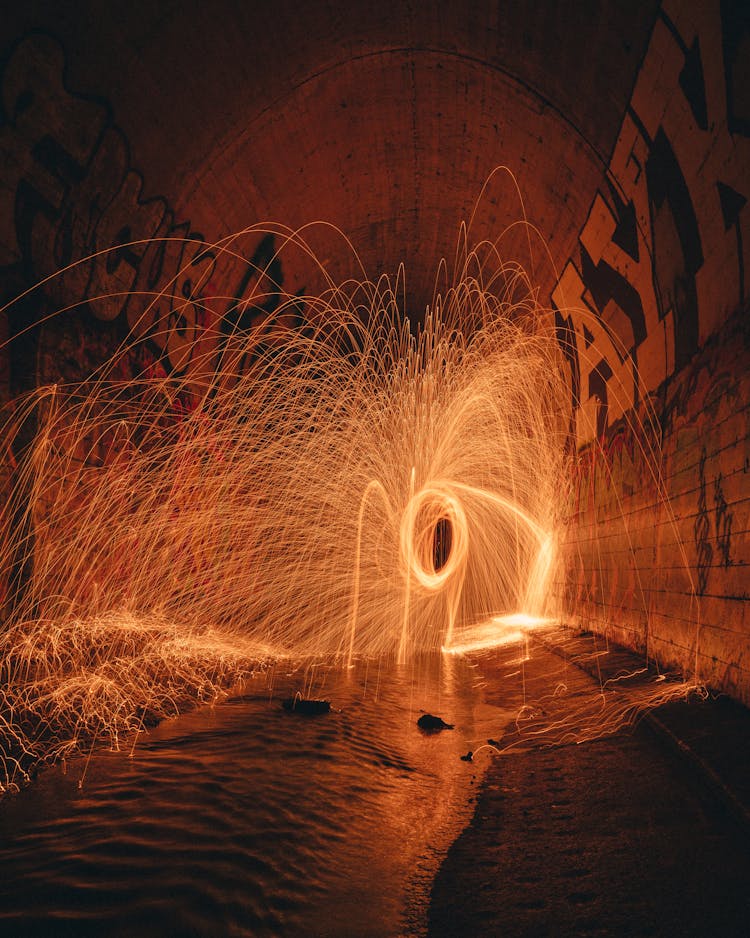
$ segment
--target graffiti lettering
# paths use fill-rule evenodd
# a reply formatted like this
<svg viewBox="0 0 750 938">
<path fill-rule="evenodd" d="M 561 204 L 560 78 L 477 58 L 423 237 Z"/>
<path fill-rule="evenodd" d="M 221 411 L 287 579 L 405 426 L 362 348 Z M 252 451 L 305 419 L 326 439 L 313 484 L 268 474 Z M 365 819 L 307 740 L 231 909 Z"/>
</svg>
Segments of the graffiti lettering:
<svg viewBox="0 0 750 938">
<path fill-rule="evenodd" d="M 148 241 L 157 233 L 166 209 L 162 200 L 141 202 L 139 197 L 142 181 L 136 173 L 128 171 L 122 184 L 102 213 L 94 230 L 92 272 L 87 296 L 101 298 L 91 308 L 99 319 L 113 320 L 125 311 L 137 278 L 139 266 Z"/>
<path fill-rule="evenodd" d="M 224 380 L 228 381 L 251 365 L 261 350 L 267 351 L 284 344 L 289 330 L 299 331 L 304 328 L 303 301 L 281 305 L 281 289 L 283 274 L 274 235 L 269 233 L 262 239 L 239 280 L 233 299 L 221 321 L 220 371 L 225 373 Z"/>
<path fill-rule="evenodd" d="M 606 428 L 607 422 L 618 418 L 635 403 L 632 382 L 632 359 L 618 336 L 597 313 L 580 273 L 574 262 L 568 262 L 552 295 L 553 304 L 568 327 L 568 343 L 566 356 L 574 373 L 573 382 L 580 392 L 577 420 L 578 446 L 582 445 Z M 612 386 L 612 395 L 607 389 Z"/>
<path fill-rule="evenodd" d="M 59 45 L 48 37 L 36 35 L 20 44 L 8 61 L 3 75 L 2 98 L 5 122 L 0 129 L 0 151 L 6 174 L 6 185 L 0 189 L 0 219 L 15 222 L 15 230 L 7 228 L 0 233 L 1 259 L 4 266 L 23 260 L 27 266 L 27 273 L 40 279 L 56 271 L 51 250 L 40 255 L 40 247 L 49 236 L 52 223 L 62 210 L 70 186 L 84 176 L 86 166 L 108 119 L 107 110 L 101 104 L 68 94 L 63 85 L 64 56 Z M 36 247 L 36 265 L 32 264 Z"/>
<path fill-rule="evenodd" d="M 709 539 L 710 533 L 710 526 L 707 503 L 707 487 L 705 469 L 707 456 L 705 446 L 701 454 L 699 469 L 700 482 L 697 511 L 694 524 L 694 533 L 697 552 L 698 586 L 698 595 L 703 596 L 706 591 L 708 577 L 713 557 L 713 549 Z"/>
<path fill-rule="evenodd" d="M 750 18 L 741 0 L 698 4 L 669 0 L 658 19 L 608 168 L 608 188 L 598 193 L 579 236 L 579 258 L 569 260 L 553 294 L 555 305 L 570 325 L 563 348 L 571 367 L 571 389 L 578 407 L 577 444 L 584 445 L 686 363 L 744 297 L 748 247 L 742 231 L 747 224 L 747 200 L 750 195 L 750 91 L 741 78 L 742 57 L 750 38 Z M 604 351 L 603 360 L 590 359 L 591 346 Z"/>
<path fill-rule="evenodd" d="M 730 554 L 731 534 L 733 515 L 728 509 L 728 505 L 725 498 L 722 485 L 722 475 L 720 472 L 714 485 L 715 520 L 716 538 L 722 566 L 726 568 L 731 564 Z"/>
<path fill-rule="evenodd" d="M 0 286 L 8 298 L 41 282 L 49 304 L 60 310 L 85 307 L 100 322 L 121 322 L 150 349 L 136 358 L 154 362 L 159 359 L 168 372 L 180 377 L 196 369 L 203 375 L 219 363 L 217 333 L 225 338 L 242 335 L 245 358 L 251 339 L 271 343 L 280 327 L 277 314 L 284 275 L 272 233 L 263 237 L 239 276 L 238 286 L 223 316 L 204 295 L 216 275 L 216 256 L 187 222 L 176 222 L 164 198 L 142 200 L 142 177 L 131 166 L 127 140 L 111 120 L 109 109 L 101 103 L 69 92 L 64 86 L 64 53 L 53 38 L 36 33 L 20 43 L 13 52 L 2 75 L 2 98 L 5 120 L 0 126 L 0 155 L 6 168 L 6 184 L 0 190 Z M 301 323 L 301 307 L 283 311 L 282 328 L 297 328 Z M 11 319 L 10 337 L 16 330 Z"/>
</svg>

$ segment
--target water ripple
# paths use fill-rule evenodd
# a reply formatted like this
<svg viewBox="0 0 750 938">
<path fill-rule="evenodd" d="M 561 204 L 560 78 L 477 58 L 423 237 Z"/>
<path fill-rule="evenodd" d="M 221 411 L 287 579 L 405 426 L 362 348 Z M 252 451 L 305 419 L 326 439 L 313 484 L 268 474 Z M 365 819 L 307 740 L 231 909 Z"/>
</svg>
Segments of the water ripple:
<svg viewBox="0 0 750 938">
<path fill-rule="evenodd" d="M 304 718 L 282 711 L 280 700 L 298 690 L 299 672 L 274 677 L 274 687 L 265 689 L 262 679 L 227 703 L 182 717 L 141 736 L 132 753 L 99 752 L 62 770 L 47 771 L 30 790 L 0 804 L 0 932 L 30 938 L 75 936 L 265 936 L 309 934 L 381 936 L 403 932 L 403 905 L 415 868 L 435 849 L 429 845 L 456 806 L 467 802 L 471 770 L 459 760 L 479 697 L 471 673 L 453 674 L 453 689 L 444 687 L 438 666 L 416 678 L 380 668 L 376 685 L 363 668 L 353 672 L 319 671 L 315 690 L 335 701 L 335 708 L 324 717 Z M 421 708 L 441 708 L 458 730 L 426 738 L 415 726 Z"/>
</svg>

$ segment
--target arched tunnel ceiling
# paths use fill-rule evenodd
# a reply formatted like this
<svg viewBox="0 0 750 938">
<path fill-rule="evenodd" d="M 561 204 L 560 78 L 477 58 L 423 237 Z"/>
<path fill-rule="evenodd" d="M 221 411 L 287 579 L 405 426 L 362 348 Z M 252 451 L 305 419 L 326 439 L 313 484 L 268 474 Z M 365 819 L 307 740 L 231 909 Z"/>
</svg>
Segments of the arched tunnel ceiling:
<svg viewBox="0 0 750 938">
<path fill-rule="evenodd" d="M 439 260 L 454 257 L 458 233 L 496 166 L 509 168 L 493 177 L 473 223 L 472 241 L 501 239 L 503 257 L 524 263 L 543 303 L 550 302 L 574 419 L 573 522 L 566 533 L 562 606 L 572 622 L 612 623 L 622 641 L 681 667 L 698 667 L 715 686 L 750 701 L 747 641 L 748 296 L 750 193 L 750 13 L 746 0 L 666 0 L 628 5 L 619 0 L 499 3 L 293 2 L 36 2 L 4 9 L 0 37 L 0 400 L 89 377 L 103 361 L 122 368 L 126 377 L 154 375 L 199 400 L 205 378 L 235 376 L 224 363 L 273 352 L 297 327 L 304 338 L 315 316 L 311 275 L 304 257 L 278 256 L 280 230 L 254 228 L 236 244 L 238 256 L 206 251 L 198 232 L 211 243 L 264 221 L 295 227 L 318 221 L 337 226 L 351 240 L 371 278 L 406 267 L 408 315 L 417 317 L 431 299 Z M 354 272 L 345 241 L 318 228 L 310 239 L 335 280 Z M 516 224 L 523 214 L 515 183 L 538 239 Z M 183 400 L 167 395 L 179 423 Z M 112 353 L 126 336 L 123 359 Z"/>
<path fill-rule="evenodd" d="M 409 306 L 420 310 L 431 298 L 439 258 L 454 256 L 460 221 L 467 220 L 487 178 L 497 165 L 508 166 L 518 183 L 529 220 L 539 229 L 558 267 L 570 256 L 613 147 L 653 25 L 657 3 L 581 2 L 577 0 L 468 4 L 276 2 L 191 2 L 155 4 L 33 3 L 5 12 L 5 57 L 19 37 L 37 29 L 60 40 L 64 52 L 66 89 L 107 102 L 128 144 L 130 165 L 144 177 L 141 198 L 165 197 L 177 217 L 213 240 L 258 221 L 273 220 L 295 228 L 318 219 L 336 225 L 351 239 L 371 277 L 405 264 Z M 483 202 L 472 235 L 493 240 L 523 212 L 508 176 L 499 176 Z M 505 240 L 501 250 L 524 255 L 525 237 Z M 537 254 L 533 274 L 546 289 L 553 285 Z M 335 277 L 351 272 L 333 256 L 328 259 Z"/>
</svg>

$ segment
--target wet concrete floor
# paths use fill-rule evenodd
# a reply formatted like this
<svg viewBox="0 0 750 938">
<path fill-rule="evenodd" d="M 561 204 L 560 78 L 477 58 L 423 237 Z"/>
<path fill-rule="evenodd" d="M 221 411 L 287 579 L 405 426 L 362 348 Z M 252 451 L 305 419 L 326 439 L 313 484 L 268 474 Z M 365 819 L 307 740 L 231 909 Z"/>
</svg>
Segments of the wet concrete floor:
<svg viewBox="0 0 750 938">
<path fill-rule="evenodd" d="M 474 820 L 453 845 L 433 885 L 429 917 L 430 936 L 750 936 L 750 838 L 747 828 L 691 760 L 682 757 L 648 718 L 629 729 L 593 741 L 517 751 L 494 757 L 478 794 Z M 721 707 L 686 702 L 664 708 L 669 720 L 688 735 L 692 725 L 701 722 L 700 734 L 735 774 L 734 782 L 748 777 L 737 769 L 748 764 L 750 713 L 741 707 L 733 720 L 722 720 Z M 556 666 L 550 652 L 536 648 L 526 665 L 527 688 L 545 681 Z M 576 667 L 567 667 L 565 677 L 572 699 L 580 701 L 598 692 L 599 682 Z M 558 721 L 559 713 L 539 715 L 539 721 Z"/>
</svg>

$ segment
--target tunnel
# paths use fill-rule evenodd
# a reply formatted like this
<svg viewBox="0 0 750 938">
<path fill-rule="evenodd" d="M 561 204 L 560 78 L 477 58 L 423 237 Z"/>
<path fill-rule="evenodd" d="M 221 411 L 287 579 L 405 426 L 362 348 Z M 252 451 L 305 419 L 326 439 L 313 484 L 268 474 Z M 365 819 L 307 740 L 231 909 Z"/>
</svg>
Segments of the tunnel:
<svg viewBox="0 0 750 938">
<path fill-rule="evenodd" d="M 318 492 L 332 479 L 349 493 L 341 464 L 318 439 L 340 439 L 354 406 L 331 419 L 323 404 L 287 421 L 296 446 L 279 471 L 273 423 L 285 385 L 269 377 L 253 418 L 235 417 L 229 393 L 280 360 L 297 375 L 310 335 L 326 333 L 327 309 L 344 293 L 351 308 L 397 319 L 393 341 L 420 350 L 467 276 L 482 299 L 450 313 L 468 345 L 489 309 L 509 314 L 515 350 L 498 360 L 524 392 L 519 421 L 555 434 L 559 460 L 537 472 L 550 435 L 525 455 L 511 487 L 482 502 L 469 470 L 415 494 L 418 457 L 409 455 L 400 478 L 404 503 L 422 537 L 394 533 L 392 554 L 425 576 L 405 575 L 409 599 L 388 651 L 403 664 L 423 632 L 407 633 L 408 603 L 424 602 L 423 634 L 445 605 L 446 624 L 428 635 L 436 647 L 469 635 L 458 620 L 486 616 L 523 645 L 536 617 L 597 648 L 611 648 L 707 697 L 726 700 L 739 727 L 750 701 L 750 648 L 748 508 L 750 365 L 746 263 L 750 250 L 750 14 L 743 0 L 453 2 L 297 0 L 106 4 L 6 3 L 0 33 L 0 395 L 3 427 L 1 629 L 18 636 L 31 618 L 53 623 L 31 665 L 18 665 L 21 644 L 4 651 L 3 685 L 60 654 L 56 616 L 99 597 L 102 586 L 95 562 L 76 565 L 70 596 L 51 578 L 44 519 L 64 527 L 91 502 L 85 549 L 110 564 L 118 601 L 139 612 L 137 592 L 149 569 L 164 569 L 159 588 L 221 622 L 242 616 L 246 594 L 226 592 L 219 610 L 194 597 L 200 574 L 176 556 L 204 550 L 201 529 L 221 531 L 222 582 L 257 583 L 258 551 L 238 555 L 256 522 L 214 510 L 229 485 L 242 505 L 271 503 L 280 490 L 288 498 L 287 527 L 269 525 L 264 543 L 275 592 L 308 609 L 307 589 L 324 558 L 344 542 L 354 565 L 321 606 L 316 631 L 349 666 L 358 647 L 379 648 L 381 595 L 365 578 L 385 565 L 386 520 L 397 510 L 387 483 L 352 483 L 350 533 L 320 531 Z M 138 449 L 148 455 L 137 496 L 152 525 L 140 536 L 131 525 L 114 547 L 104 520 L 116 491 L 50 506 L 69 481 L 97 477 Z M 210 684 L 249 676 L 236 651 L 222 645 L 206 666 L 197 650 L 193 704 Z M 503 580 L 506 566 L 473 563 L 470 545 L 508 537 L 518 579 L 489 598 L 481 579 Z M 482 479 L 506 451 L 494 439 L 489 406 L 457 448 L 483 448 Z M 195 404 L 208 390 L 224 407 L 227 435 L 197 440 Z M 233 441 L 247 431 L 252 471 L 278 475 L 259 496 L 247 475 L 231 484 L 226 471 L 246 457 Z M 8 790 L 30 771 L 20 751 L 32 744 L 15 735 L 0 751 Z M 395 405 L 389 397 L 366 443 L 386 466 Z M 167 640 L 170 605 L 158 602 L 160 622 L 145 638 L 133 624 L 126 640 L 144 648 Z M 86 652 L 94 662 L 120 642 L 99 618 Z M 67 387 L 82 430 L 71 443 L 69 419 L 50 431 Z M 285 577 L 285 543 L 310 563 L 299 584 Z M 145 697 L 126 728 L 140 734 L 158 708 Z M 358 353 L 358 325 L 339 329 L 349 357 Z M 216 455 L 218 469 L 206 483 L 189 468 Z M 176 485 L 156 473 L 159 458 L 185 487 L 165 509 Z M 508 401 L 513 395 L 487 365 L 487 387 Z M 178 540 L 169 533 L 176 516 L 197 520 Z M 78 400 L 91 376 L 101 377 L 94 403 Z M 97 737 L 87 715 L 68 733 Z M 303 534 L 293 528 L 295 506 L 307 505 Z M 273 623 L 277 600 L 270 593 L 259 610 Z M 55 760 L 65 759 L 65 740 L 57 730 Z M 262 658 L 281 632 L 264 632 Z M 169 457 L 159 457 L 165 439 L 178 440 Z M 474 356 L 465 379 L 485 373 Z M 170 711 L 170 689 L 154 722 Z M 528 599 L 543 579 L 544 600 Z"/>
</svg>

